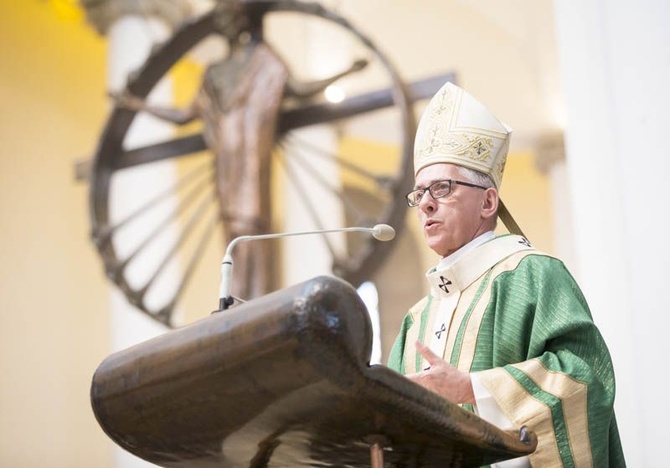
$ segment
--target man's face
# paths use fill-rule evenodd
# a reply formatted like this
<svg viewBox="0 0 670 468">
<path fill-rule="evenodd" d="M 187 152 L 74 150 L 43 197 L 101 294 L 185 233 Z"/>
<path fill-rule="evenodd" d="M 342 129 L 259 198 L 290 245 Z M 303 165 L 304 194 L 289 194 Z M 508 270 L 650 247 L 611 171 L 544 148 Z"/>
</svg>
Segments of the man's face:
<svg viewBox="0 0 670 468">
<path fill-rule="evenodd" d="M 451 191 L 447 196 L 435 200 L 426 190 L 417 208 L 422 230 L 427 241 L 428 246 L 439 255 L 444 257 L 452 253 L 479 235 L 490 229 L 489 225 L 483 215 L 483 211 L 487 197 L 487 191 L 479 189 L 456 184 L 452 184 Z M 426 188 L 435 182 L 447 179 L 466 181 L 459 173 L 458 166 L 446 163 L 438 163 L 426 167 L 417 174 L 415 181 L 415 188 Z"/>
</svg>

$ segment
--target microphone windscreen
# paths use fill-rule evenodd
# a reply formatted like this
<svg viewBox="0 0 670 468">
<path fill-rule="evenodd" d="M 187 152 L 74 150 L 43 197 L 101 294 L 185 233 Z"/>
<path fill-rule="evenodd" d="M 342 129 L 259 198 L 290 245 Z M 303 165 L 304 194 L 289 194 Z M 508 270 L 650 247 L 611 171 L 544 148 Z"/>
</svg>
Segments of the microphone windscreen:
<svg viewBox="0 0 670 468">
<path fill-rule="evenodd" d="M 384 224 L 376 224 L 372 229 L 372 236 L 381 241 L 388 241 L 392 240 L 395 236 L 395 230 L 390 225 Z"/>
</svg>

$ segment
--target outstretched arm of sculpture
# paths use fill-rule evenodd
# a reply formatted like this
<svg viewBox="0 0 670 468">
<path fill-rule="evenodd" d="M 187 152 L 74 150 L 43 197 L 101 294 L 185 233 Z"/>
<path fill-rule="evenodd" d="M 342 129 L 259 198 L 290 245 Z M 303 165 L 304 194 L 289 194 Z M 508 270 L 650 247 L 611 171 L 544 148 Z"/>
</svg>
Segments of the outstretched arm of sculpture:
<svg viewBox="0 0 670 468">
<path fill-rule="evenodd" d="M 311 97 L 318 93 L 323 91 L 327 87 L 339 79 L 352 73 L 357 72 L 365 68 L 369 63 L 367 59 L 358 59 L 346 70 L 345 70 L 326 79 L 304 82 L 299 81 L 292 77 L 289 77 L 286 86 L 286 95 L 290 97 L 303 98 Z"/>
<path fill-rule="evenodd" d="M 144 111 L 160 119 L 180 125 L 189 123 L 199 117 L 196 107 L 192 104 L 185 108 L 175 108 L 156 106 L 149 104 L 144 100 L 127 92 L 115 93 L 110 91 L 109 95 L 115 102 L 118 107 L 136 111 Z"/>
</svg>

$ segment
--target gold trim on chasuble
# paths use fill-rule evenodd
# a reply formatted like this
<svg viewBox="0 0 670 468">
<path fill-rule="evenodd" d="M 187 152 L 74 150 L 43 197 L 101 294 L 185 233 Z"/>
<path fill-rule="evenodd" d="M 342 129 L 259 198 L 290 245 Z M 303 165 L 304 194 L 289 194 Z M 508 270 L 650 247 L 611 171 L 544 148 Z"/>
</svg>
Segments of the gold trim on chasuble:
<svg viewBox="0 0 670 468">
<path fill-rule="evenodd" d="M 424 342 L 425 327 L 423 318 L 427 313 L 429 320 L 434 314 L 429 313 L 433 302 L 431 296 L 426 296 L 409 311 L 414 323 L 408 330 L 406 335 L 405 344 L 403 364 L 404 366 L 403 373 L 406 374 L 417 372 L 420 370 L 420 365 L 419 356 L 414 345 L 417 341 Z"/>
<path fill-rule="evenodd" d="M 485 274 L 492 266 L 515 253 L 524 250 L 536 252 L 524 237 L 516 235 L 505 235 L 496 238 L 467 253 L 452 265 L 443 269 L 431 271 L 426 275 L 431 285 L 431 296 L 419 302 L 413 309 L 414 326 L 410 327 L 405 344 L 405 366 L 407 372 L 413 363 L 415 373 L 425 368 L 429 365 L 416 351 L 414 343 L 418 340 L 430 347 L 433 352 L 450 363 L 456 348 L 464 362 L 451 363 L 462 370 L 469 371 L 474 355 L 474 346 L 482 317 L 490 296 L 490 286 L 484 293 L 485 298 L 480 296 L 481 285 L 489 278 Z M 440 342 L 440 348 L 435 350 L 435 335 L 441 332 L 446 333 L 445 339 Z M 440 310 L 443 302 L 454 303 L 450 311 Z M 458 294 L 457 303 L 452 300 Z M 465 333 L 460 333 L 465 325 Z"/>
<path fill-rule="evenodd" d="M 538 436 L 538 446 L 531 458 L 534 465 L 547 466 L 563 458 L 560 453 L 553 424 L 554 418 L 548 405 L 538 399 L 530 397 L 528 391 L 515 378 L 502 368 L 497 368 L 478 373 L 480 380 L 491 392 L 495 400 L 506 415 L 518 426 L 525 424 L 532 428 Z M 519 370 L 549 396 L 560 400 L 566 435 L 569 442 L 570 455 L 575 463 L 580 466 L 593 466 L 588 426 L 587 405 L 587 385 L 576 380 L 565 374 L 548 370 L 538 358 L 510 366 Z"/>
<path fill-rule="evenodd" d="M 477 288 L 473 287 L 470 293 L 474 298 L 469 302 L 463 302 L 470 307 L 460 307 L 456 312 L 459 316 L 455 323 L 461 323 L 460 329 L 454 335 L 453 339 L 452 354 L 457 353 L 457 360 L 451 359 L 450 363 L 460 370 L 470 371 L 474 359 L 480 326 L 491 297 L 493 279 L 505 272 L 515 270 L 522 259 L 531 254 L 538 254 L 540 251 L 527 249 L 527 251 L 510 259 L 509 256 L 498 264 L 485 276 L 478 281 Z M 458 337 L 460 345 L 455 342 Z"/>
<path fill-rule="evenodd" d="M 531 398 L 521 384 L 502 368 L 496 368 L 476 373 L 480 380 L 487 388 L 510 421 L 516 426 L 526 425 L 534 431 L 538 438 L 538 444 L 534 453 L 529 456 L 532 464 L 536 466 L 553 466 L 561 457 L 553 428 L 553 421 L 549 407 L 535 398 Z"/>
</svg>

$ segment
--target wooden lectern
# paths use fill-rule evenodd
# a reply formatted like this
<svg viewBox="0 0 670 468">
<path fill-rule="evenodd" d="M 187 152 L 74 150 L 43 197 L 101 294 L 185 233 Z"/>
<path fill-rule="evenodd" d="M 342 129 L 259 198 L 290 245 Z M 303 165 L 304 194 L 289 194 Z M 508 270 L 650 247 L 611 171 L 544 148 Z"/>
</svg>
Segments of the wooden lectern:
<svg viewBox="0 0 670 468">
<path fill-rule="evenodd" d="M 143 459 L 164 467 L 292 467 L 309 466 L 366 467 L 370 466 L 419 467 L 479 466 L 532 453 L 538 441 L 530 430 L 503 431 L 381 365 L 368 365 L 373 335 L 366 308 L 352 286 L 334 277 L 320 277 L 240 305 L 109 356 L 101 364 L 93 377 L 91 392 L 92 407 L 103 430 L 120 446 Z"/>
</svg>

